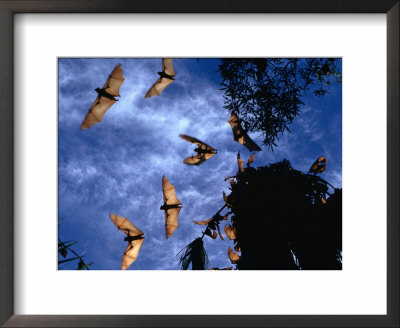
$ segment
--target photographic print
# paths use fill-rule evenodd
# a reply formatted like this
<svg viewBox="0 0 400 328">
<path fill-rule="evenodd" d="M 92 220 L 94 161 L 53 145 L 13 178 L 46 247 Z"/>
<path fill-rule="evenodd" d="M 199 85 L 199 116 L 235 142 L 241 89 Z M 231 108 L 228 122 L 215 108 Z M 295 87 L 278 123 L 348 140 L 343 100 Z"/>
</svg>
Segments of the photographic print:
<svg viewBox="0 0 400 328">
<path fill-rule="evenodd" d="M 58 58 L 58 270 L 342 270 L 342 58 Z"/>
</svg>

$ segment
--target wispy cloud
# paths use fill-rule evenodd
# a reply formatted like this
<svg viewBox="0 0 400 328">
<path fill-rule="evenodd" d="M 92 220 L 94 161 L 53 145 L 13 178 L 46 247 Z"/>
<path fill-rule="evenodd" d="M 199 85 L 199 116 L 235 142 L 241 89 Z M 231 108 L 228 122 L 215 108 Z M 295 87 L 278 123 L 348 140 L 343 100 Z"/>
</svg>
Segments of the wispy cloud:
<svg viewBox="0 0 400 328">
<path fill-rule="evenodd" d="M 232 132 L 228 123 L 229 114 L 223 108 L 223 99 L 216 70 L 216 61 L 202 59 L 198 61 L 186 59 L 175 60 L 176 81 L 165 90 L 161 97 L 143 98 L 146 92 L 158 77 L 157 72 L 161 70 L 161 59 L 59 59 L 59 216 L 66 218 L 66 223 L 60 232 L 67 238 L 80 240 L 82 249 L 86 247 L 88 260 L 96 262 L 92 269 L 119 269 L 123 252 L 126 247 L 123 233 L 116 228 L 108 217 L 109 213 L 114 213 L 127 217 L 146 234 L 138 260 L 132 265 L 132 269 L 178 269 L 176 254 L 185 246 L 202 233 L 202 228 L 191 221 L 208 219 L 223 205 L 222 192 L 229 192 L 229 182 L 223 178 L 235 174 L 237 169 L 236 156 L 239 150 L 246 161 L 251 153 L 233 140 Z M 305 118 L 295 121 L 291 127 L 293 133 L 283 133 L 274 152 L 269 152 L 265 146 L 262 152 L 256 154 L 255 167 L 288 158 L 296 169 L 307 170 L 314 160 L 325 151 L 333 158 L 340 155 L 340 162 L 335 162 L 325 174 L 336 183 L 341 184 L 341 139 L 336 141 L 336 148 L 330 148 L 337 135 L 328 129 L 320 131 L 319 127 L 322 110 L 314 110 L 314 104 L 303 111 Z M 102 86 L 108 75 L 118 63 L 122 64 L 125 80 L 120 90 L 121 98 L 105 114 L 103 122 L 83 131 L 79 127 L 96 96 L 95 88 Z M 177 197 L 183 204 L 179 219 L 179 227 L 169 239 L 165 238 L 164 212 L 159 209 L 163 202 L 161 182 L 162 174 L 166 176 L 176 188 Z M 218 149 L 218 153 L 198 167 L 184 165 L 183 159 L 193 154 L 194 146 L 180 138 L 178 134 L 187 134 L 195 137 Z M 233 242 L 216 240 L 204 237 L 212 268 L 231 266 L 226 251 Z M 262 138 L 256 134 L 250 134 L 260 146 Z"/>
</svg>

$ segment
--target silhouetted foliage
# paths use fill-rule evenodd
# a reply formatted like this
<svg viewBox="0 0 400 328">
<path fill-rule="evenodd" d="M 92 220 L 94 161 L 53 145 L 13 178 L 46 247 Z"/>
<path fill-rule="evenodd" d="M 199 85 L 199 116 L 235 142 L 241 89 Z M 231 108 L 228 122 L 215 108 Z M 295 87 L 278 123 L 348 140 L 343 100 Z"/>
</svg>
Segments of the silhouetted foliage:
<svg viewBox="0 0 400 328">
<path fill-rule="evenodd" d="M 61 265 L 69 263 L 69 262 L 78 261 L 77 270 L 89 270 L 89 268 L 93 263 L 93 262 L 86 264 L 83 260 L 84 255 L 79 255 L 76 251 L 71 248 L 74 245 L 78 243 L 78 241 L 64 241 L 64 242 L 59 239 L 58 240 L 58 252 L 59 256 L 58 263 L 58 269 L 62 269 Z M 64 218 L 63 218 L 58 221 L 58 226 L 60 226 L 64 220 Z M 72 253 L 74 255 L 71 257 L 67 257 Z"/>
<path fill-rule="evenodd" d="M 275 141 L 279 139 L 277 134 L 289 130 L 288 126 L 299 113 L 299 107 L 303 104 L 301 100 L 308 88 L 313 87 L 313 93 L 317 96 L 322 96 L 327 93 L 329 85 L 334 81 L 341 83 L 341 75 L 337 68 L 337 59 L 333 58 L 245 58 L 228 59 L 223 59 L 218 69 L 222 78 L 221 86 L 224 92 L 225 108 L 231 112 L 235 112 L 244 126 L 245 130 L 256 132 L 262 132 L 264 139 L 264 143 L 272 149 L 276 145 Z"/>
<path fill-rule="evenodd" d="M 83 256 L 85 255 L 80 255 L 74 251 L 71 247 L 73 245 L 77 243 L 77 241 L 62 242 L 59 238 L 58 240 L 58 253 L 65 259 L 59 259 L 58 262 L 59 268 L 60 270 L 60 265 L 77 260 L 79 260 L 78 263 L 77 270 L 82 270 L 86 269 L 89 270 L 89 268 L 93 263 L 93 262 L 86 264 L 83 260 Z M 67 258 L 69 252 L 76 256 Z"/>
<path fill-rule="evenodd" d="M 237 265 L 238 269 L 318 269 L 341 269 L 341 261 L 342 241 L 341 237 L 342 213 L 341 190 L 335 189 L 333 195 L 329 196 L 329 183 L 314 174 L 307 174 L 293 169 L 287 159 L 277 163 L 255 169 L 250 166 L 237 174 L 235 182 L 231 183 L 231 194 L 227 196 L 233 214 L 231 218 L 232 226 L 236 230 L 235 249 L 242 251 Z"/>
<path fill-rule="evenodd" d="M 236 269 L 243 270 L 340 270 L 342 266 L 342 196 L 341 189 L 337 189 L 315 174 L 322 173 L 327 161 L 322 155 L 312 166 L 321 164 L 307 174 L 292 168 L 288 160 L 256 168 L 251 167 L 254 156 L 250 157 L 244 169 L 243 160 L 237 155 L 238 170 L 235 176 L 229 177 L 231 193 L 223 196 L 225 204 L 208 220 L 193 222 L 206 227 L 202 235 L 185 248 L 185 252 L 180 259 L 181 267 L 186 270 L 192 262 L 192 269 L 206 269 L 205 261 L 206 255 L 202 240 L 205 235 L 215 240 L 219 233 L 221 240 L 225 240 L 221 233 L 220 224 L 230 216 L 230 224 L 225 225 L 224 230 L 227 237 L 234 242 L 234 250 L 228 247 L 228 256 L 232 264 L 236 264 Z M 220 213 L 226 206 L 229 210 L 223 217 Z"/>
<path fill-rule="evenodd" d="M 183 270 L 187 270 L 191 263 L 192 267 L 192 270 L 205 270 L 208 268 L 209 262 L 207 254 L 205 249 L 203 243 L 202 237 L 197 238 L 184 248 L 178 255 L 183 251 L 185 252 L 182 255 L 179 260 L 180 265 Z"/>
</svg>

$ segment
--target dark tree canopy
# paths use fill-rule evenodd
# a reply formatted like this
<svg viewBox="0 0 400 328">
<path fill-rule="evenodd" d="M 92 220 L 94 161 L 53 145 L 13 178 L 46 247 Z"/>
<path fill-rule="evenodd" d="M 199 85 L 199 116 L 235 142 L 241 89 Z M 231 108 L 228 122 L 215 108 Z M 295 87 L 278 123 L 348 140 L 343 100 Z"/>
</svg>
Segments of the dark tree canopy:
<svg viewBox="0 0 400 328">
<path fill-rule="evenodd" d="M 279 133 L 289 130 L 288 126 L 299 113 L 300 105 L 304 104 L 301 100 L 307 90 L 312 87 L 315 95 L 322 96 L 326 94 L 328 86 L 334 81 L 341 82 L 341 75 L 337 67 L 337 59 L 333 58 L 245 58 L 246 59 L 238 58 L 234 59 L 223 59 L 218 68 L 222 78 L 222 88 L 224 92 L 225 108 L 236 113 L 243 124 L 245 129 L 254 132 L 262 132 L 264 139 L 264 144 L 273 149 Z"/>
<path fill-rule="evenodd" d="M 342 206 L 341 189 L 334 189 L 333 195 L 329 194 L 329 183 L 314 174 L 307 174 L 293 169 L 288 160 L 255 169 L 250 166 L 237 174 L 235 181 L 231 182 L 231 193 L 228 198 L 232 213 L 231 222 L 236 231 L 235 248 L 241 251 L 241 256 L 236 268 L 249 270 L 253 269 L 260 270 L 316 269 L 323 270 L 330 269 L 341 270 L 342 234 Z"/>
<path fill-rule="evenodd" d="M 179 264 L 183 270 L 187 270 L 191 264 L 192 270 L 207 270 L 209 263 L 208 257 L 203 245 L 203 240 L 199 237 L 194 240 L 188 245 L 183 249 L 181 251 L 178 255 L 183 252 L 179 260 Z"/>
<path fill-rule="evenodd" d="M 205 270 L 208 266 L 208 258 L 201 239 L 206 236 L 216 240 L 218 235 L 224 240 L 219 225 L 226 221 L 224 230 L 227 237 L 234 241 L 234 251 L 229 248 L 228 253 L 231 263 L 236 264 L 236 270 L 342 270 L 342 193 L 316 174 L 323 171 L 325 158 L 321 157 L 315 162 L 322 163 L 316 170 L 313 164 L 308 174 L 293 169 L 288 160 L 256 168 L 249 167 L 253 159 L 251 157 L 244 169 L 242 160 L 238 157 L 239 169 L 235 177 L 229 177 L 231 193 L 224 197 L 225 203 L 211 219 L 193 222 L 205 228 L 201 237 L 196 239 L 182 250 L 183 253 L 179 261 L 182 269 L 186 270 L 192 264 L 192 270 Z M 227 207 L 227 211 L 223 217 L 220 213 Z"/>
</svg>

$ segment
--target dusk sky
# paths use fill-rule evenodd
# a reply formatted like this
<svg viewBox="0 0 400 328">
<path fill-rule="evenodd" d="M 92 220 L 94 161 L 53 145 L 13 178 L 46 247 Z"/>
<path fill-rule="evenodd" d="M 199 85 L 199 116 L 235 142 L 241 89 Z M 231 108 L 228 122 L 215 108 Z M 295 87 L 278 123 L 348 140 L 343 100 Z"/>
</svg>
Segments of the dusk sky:
<svg viewBox="0 0 400 328">
<path fill-rule="evenodd" d="M 128 270 L 179 270 L 177 253 L 193 240 L 201 235 L 204 228 L 193 223 L 211 218 L 224 204 L 222 193 L 229 194 L 229 182 L 223 178 L 235 175 L 237 170 L 236 158 L 238 150 L 245 162 L 252 153 L 234 140 L 228 120 L 231 114 L 225 109 L 220 75 L 216 72 L 219 59 L 174 59 L 176 81 L 166 88 L 160 97 L 144 98 L 145 94 L 158 77 L 157 72 L 161 71 L 161 59 L 112 58 L 100 59 L 60 58 L 58 64 L 58 220 L 63 219 L 59 227 L 59 237 L 62 241 L 75 240 L 80 241 L 72 248 L 84 257 L 85 263 L 94 262 L 90 270 L 120 270 L 122 256 L 128 243 L 124 241 L 125 234 L 117 229 L 109 218 L 110 212 L 126 217 L 143 232 L 145 238 L 138 258 Z M 303 99 L 300 114 L 289 127 L 291 131 L 280 134 L 273 152 L 263 144 L 261 134 L 250 133 L 251 138 L 263 149 L 255 155 L 254 168 L 287 159 L 295 169 L 307 172 L 313 162 L 321 155 L 328 160 L 326 171 L 320 176 L 338 189 L 342 187 L 342 90 L 340 84 L 333 83 L 328 94 L 320 98 L 310 93 Z M 120 98 L 106 113 L 102 122 L 82 131 L 80 125 L 97 95 L 94 89 L 102 86 L 114 67 L 121 63 L 125 80 L 120 89 Z M 179 227 L 167 241 L 165 235 L 165 218 L 159 206 L 163 204 L 162 181 L 163 174 L 176 188 L 176 195 L 183 205 L 179 218 Z M 228 247 L 233 248 L 233 241 L 204 237 L 204 245 L 207 251 L 211 267 L 233 267 L 227 255 Z M 185 134 L 199 139 L 218 150 L 217 154 L 199 166 L 188 166 L 182 161 L 193 153 L 195 146 L 180 138 L 178 134 Z M 76 269 L 78 263 L 74 262 L 59 268 Z"/>
</svg>

